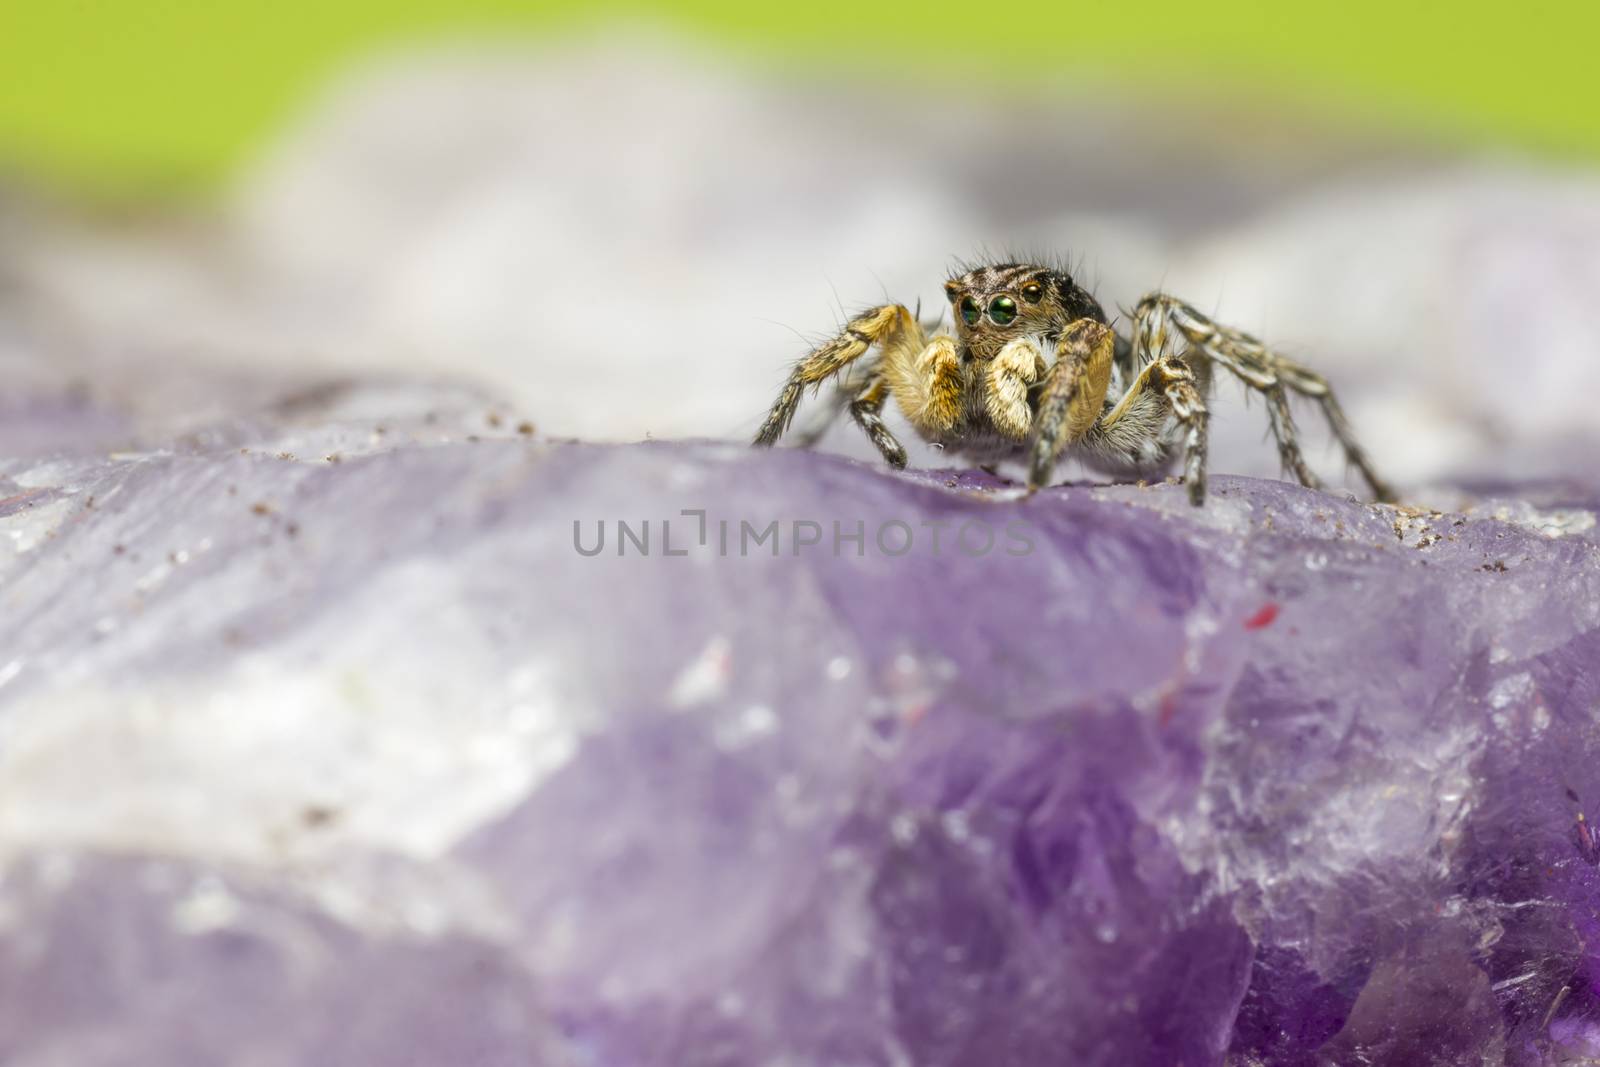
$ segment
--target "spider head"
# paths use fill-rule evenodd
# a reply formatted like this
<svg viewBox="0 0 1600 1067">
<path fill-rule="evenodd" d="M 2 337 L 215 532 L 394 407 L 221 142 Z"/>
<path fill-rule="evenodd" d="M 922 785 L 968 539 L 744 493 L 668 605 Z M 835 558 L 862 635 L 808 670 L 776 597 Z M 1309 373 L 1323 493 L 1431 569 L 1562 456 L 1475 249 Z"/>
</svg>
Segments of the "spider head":
<svg viewBox="0 0 1600 1067">
<path fill-rule="evenodd" d="M 1010 263 L 977 267 L 947 281 L 945 288 L 952 307 L 956 333 L 970 359 L 992 360 L 1008 342 L 1023 336 L 1042 337 L 1052 343 L 1069 323 L 1085 317 L 1105 322 L 1104 312 L 1093 298 L 1063 271 L 1035 265 Z"/>
</svg>

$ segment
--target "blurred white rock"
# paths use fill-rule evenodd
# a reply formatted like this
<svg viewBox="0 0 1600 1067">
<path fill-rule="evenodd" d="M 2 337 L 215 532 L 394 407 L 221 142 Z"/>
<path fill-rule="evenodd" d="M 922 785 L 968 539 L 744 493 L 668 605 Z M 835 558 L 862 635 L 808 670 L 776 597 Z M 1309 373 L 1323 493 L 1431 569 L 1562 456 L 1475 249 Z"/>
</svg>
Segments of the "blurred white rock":
<svg viewBox="0 0 1600 1067">
<path fill-rule="evenodd" d="M 341 374 L 418 373 L 470 378 L 506 397 L 548 432 L 603 439 L 748 435 L 792 359 L 851 308 L 891 297 L 942 311 L 941 279 L 952 257 L 985 249 L 1053 250 L 1065 256 L 1111 305 L 1130 305 L 1145 289 L 1167 288 L 1330 374 L 1382 465 L 1401 481 L 1560 469 L 1595 433 L 1585 398 L 1597 394 L 1595 283 L 1600 272 L 1600 182 L 1508 161 L 1436 160 L 1425 152 L 1308 129 L 1259 134 L 1260 120 L 1200 123 L 1077 89 L 1030 100 L 755 71 L 659 37 L 628 35 L 585 45 L 462 46 L 381 60 L 345 75 L 247 170 L 211 219 L 118 232 L 80 224 L 30 226 L 0 264 L 18 284 L 12 297 L 58 338 L 57 359 L 84 377 L 144 389 L 151 362 Z M 1218 403 L 1217 469 L 1269 474 L 1276 468 L 1259 410 L 1244 411 L 1231 387 Z M 825 446 L 870 456 L 858 434 L 841 427 Z"/>
<path fill-rule="evenodd" d="M 1560 465 L 1562 451 L 1596 439 L 1593 399 L 1600 390 L 1600 184 L 1592 175 L 1547 173 L 1500 164 L 1469 167 L 1403 182 L 1353 183 L 1320 192 L 1187 250 L 1174 265 L 1171 282 L 1206 299 L 1208 278 L 1224 315 L 1361 389 L 1360 425 L 1397 474 L 1415 479 L 1453 472 L 1530 473 L 1544 462 Z"/>
</svg>

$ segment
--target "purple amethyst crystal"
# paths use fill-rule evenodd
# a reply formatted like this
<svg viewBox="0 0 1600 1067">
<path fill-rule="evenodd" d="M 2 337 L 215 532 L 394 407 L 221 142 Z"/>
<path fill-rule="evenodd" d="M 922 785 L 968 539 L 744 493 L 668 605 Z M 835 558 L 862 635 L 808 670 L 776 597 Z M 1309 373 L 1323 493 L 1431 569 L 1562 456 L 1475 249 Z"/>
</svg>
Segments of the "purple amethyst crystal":
<svg viewBox="0 0 1600 1067">
<path fill-rule="evenodd" d="M 902 475 L 823 455 L 706 444 L 605 447 L 545 442 L 493 416 L 467 393 L 320 393 L 178 441 L 0 463 L 0 597 L 0 1061 L 8 1064 L 536 1064 L 613 1067 L 1459 1064 L 1555 1065 L 1600 1055 L 1600 874 L 1588 818 L 1600 809 L 1600 568 L 1592 489 L 1556 486 L 1446 500 L 1456 511 L 1379 507 L 1274 481 L 1218 477 L 1203 512 L 1172 486 L 1065 486 L 1028 497 L 990 476 L 931 471 Z"/>
</svg>

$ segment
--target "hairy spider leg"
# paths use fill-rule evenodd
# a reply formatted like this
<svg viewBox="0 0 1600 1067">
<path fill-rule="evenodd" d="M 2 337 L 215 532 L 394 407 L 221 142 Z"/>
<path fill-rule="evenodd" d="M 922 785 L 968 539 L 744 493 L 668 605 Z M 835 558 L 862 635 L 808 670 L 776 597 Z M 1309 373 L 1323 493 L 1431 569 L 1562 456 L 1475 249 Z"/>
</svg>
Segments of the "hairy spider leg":
<svg viewBox="0 0 1600 1067">
<path fill-rule="evenodd" d="M 1100 415 L 1108 387 L 1115 348 L 1115 336 L 1110 326 L 1092 319 L 1081 319 L 1069 324 L 1056 344 L 1056 358 L 1046 374 L 1035 421 L 1036 435 L 1030 464 L 1029 487 L 1035 489 L 1045 484 L 1065 447 L 1083 437 Z"/>
<path fill-rule="evenodd" d="M 843 371 L 876 345 L 883 345 L 900 336 L 912 335 L 920 346 L 921 329 L 909 309 L 899 304 L 886 304 L 871 309 L 851 319 L 839 334 L 819 346 L 798 362 L 786 381 L 754 441 L 757 446 L 771 446 L 788 430 L 806 387 L 815 387 Z"/>
<path fill-rule="evenodd" d="M 1289 411 L 1285 388 L 1318 400 L 1327 421 L 1349 460 L 1360 472 L 1378 501 L 1394 500 L 1393 492 L 1375 471 L 1367 455 L 1356 440 L 1346 416 L 1325 379 L 1275 351 L 1247 333 L 1218 324 L 1184 302 L 1166 294 L 1152 293 L 1141 299 L 1134 312 L 1134 342 L 1137 355 L 1150 360 L 1166 353 L 1174 330 L 1187 344 L 1189 352 L 1196 352 L 1206 360 L 1225 367 L 1249 387 L 1265 395 L 1269 420 L 1284 466 L 1304 485 L 1317 488 L 1321 483 L 1304 460 Z"/>
</svg>

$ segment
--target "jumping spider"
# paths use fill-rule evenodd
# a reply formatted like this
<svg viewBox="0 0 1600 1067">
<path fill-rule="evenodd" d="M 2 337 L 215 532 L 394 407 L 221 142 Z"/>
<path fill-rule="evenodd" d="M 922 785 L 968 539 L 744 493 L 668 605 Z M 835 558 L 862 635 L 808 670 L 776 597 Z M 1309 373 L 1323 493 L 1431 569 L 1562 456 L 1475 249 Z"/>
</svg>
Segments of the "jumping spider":
<svg viewBox="0 0 1600 1067">
<path fill-rule="evenodd" d="M 1131 340 L 1114 332 L 1101 305 L 1063 269 L 1007 262 L 977 267 L 950 279 L 945 286 L 954 314 L 954 334 L 941 330 L 928 337 L 913 313 L 900 303 L 877 306 L 851 319 L 837 336 L 815 349 L 795 366 L 754 441 L 770 447 L 788 430 L 804 390 L 842 374 L 833 415 L 845 407 L 893 468 L 904 468 L 907 454 L 879 416 L 890 394 L 921 438 L 984 465 L 1026 458 L 1030 491 L 1044 485 L 1067 448 L 1095 469 L 1123 478 L 1165 473 L 1182 439 L 1185 482 L 1193 505 L 1204 503 L 1208 411 L 1213 365 L 1221 365 L 1263 396 L 1283 466 L 1309 488 L 1321 486 L 1298 447 L 1287 399 L 1288 390 L 1317 400 L 1334 434 L 1379 501 L 1394 499 L 1357 442 L 1328 382 L 1246 334 L 1211 321 L 1187 304 L 1159 292 L 1142 297 L 1132 313 Z M 858 368 L 853 365 L 876 346 L 879 355 Z"/>
</svg>

